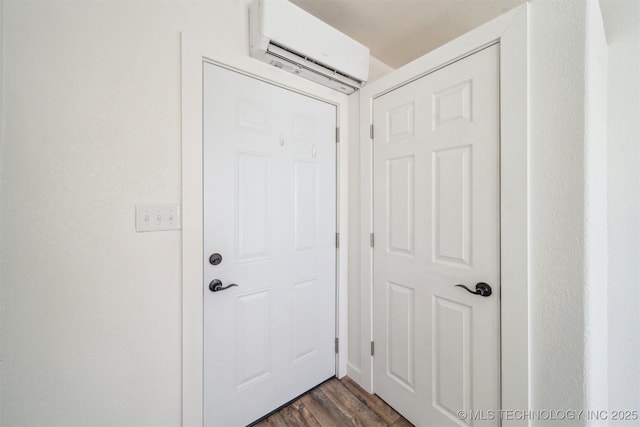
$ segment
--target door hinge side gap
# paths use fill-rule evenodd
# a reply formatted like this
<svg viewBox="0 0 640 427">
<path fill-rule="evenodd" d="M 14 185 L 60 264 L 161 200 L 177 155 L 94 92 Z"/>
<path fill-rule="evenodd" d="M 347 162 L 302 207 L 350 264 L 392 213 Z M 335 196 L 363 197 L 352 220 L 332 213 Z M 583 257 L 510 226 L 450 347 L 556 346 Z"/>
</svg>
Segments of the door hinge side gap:
<svg viewBox="0 0 640 427">
<path fill-rule="evenodd" d="M 335 340 L 335 353 L 338 354 L 339 352 L 339 338 L 336 337 Z"/>
<path fill-rule="evenodd" d="M 370 233 L 370 247 L 374 248 L 375 242 L 374 233 Z"/>
<path fill-rule="evenodd" d="M 371 356 L 374 356 L 375 352 L 375 345 L 374 341 L 371 341 L 371 347 L 370 352 Z"/>
<path fill-rule="evenodd" d="M 341 234 L 337 233 L 335 235 L 335 243 L 337 250 L 339 247 L 340 239 L 340 235 Z"/>
<path fill-rule="evenodd" d="M 374 125 L 372 124 L 370 124 L 370 139 L 373 140 L 374 138 Z"/>
</svg>

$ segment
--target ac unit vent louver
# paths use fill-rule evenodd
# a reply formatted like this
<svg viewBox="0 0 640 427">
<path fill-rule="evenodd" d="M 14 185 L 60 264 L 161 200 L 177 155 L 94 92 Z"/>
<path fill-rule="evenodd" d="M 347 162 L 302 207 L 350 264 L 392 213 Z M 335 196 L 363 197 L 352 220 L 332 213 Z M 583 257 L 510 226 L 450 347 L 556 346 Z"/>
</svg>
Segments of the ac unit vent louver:
<svg viewBox="0 0 640 427">
<path fill-rule="evenodd" d="M 285 0 L 258 0 L 250 7 L 251 55 L 256 58 L 282 69 L 344 93 L 350 94 L 362 87 L 368 76 L 368 66 L 369 52 L 367 48 L 343 34 L 294 5 Z"/>
</svg>

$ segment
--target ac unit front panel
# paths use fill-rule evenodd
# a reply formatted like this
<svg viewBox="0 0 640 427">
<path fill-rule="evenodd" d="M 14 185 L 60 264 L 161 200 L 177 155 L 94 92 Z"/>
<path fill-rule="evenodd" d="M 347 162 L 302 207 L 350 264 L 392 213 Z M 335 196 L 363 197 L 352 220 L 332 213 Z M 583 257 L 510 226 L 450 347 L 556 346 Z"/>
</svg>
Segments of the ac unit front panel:
<svg viewBox="0 0 640 427">
<path fill-rule="evenodd" d="M 252 55 L 256 56 L 257 51 L 266 51 L 265 43 L 270 41 L 328 66 L 361 81 L 366 81 L 368 77 L 369 49 L 303 10 L 285 0 L 259 0 L 256 4 L 252 5 L 251 15 L 252 23 Z"/>
</svg>

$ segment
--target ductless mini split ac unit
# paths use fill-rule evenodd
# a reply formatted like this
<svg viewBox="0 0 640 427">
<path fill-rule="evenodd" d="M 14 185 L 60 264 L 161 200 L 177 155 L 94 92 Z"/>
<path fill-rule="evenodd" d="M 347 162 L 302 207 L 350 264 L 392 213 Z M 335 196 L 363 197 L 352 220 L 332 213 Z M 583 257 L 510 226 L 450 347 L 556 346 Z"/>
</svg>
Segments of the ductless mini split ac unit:
<svg viewBox="0 0 640 427">
<path fill-rule="evenodd" d="M 250 29 L 250 50 L 251 56 L 287 71 L 344 93 L 351 94 L 363 86 L 368 78 L 369 66 L 369 49 L 351 38 L 286 0 L 256 0 L 249 9 Z"/>
</svg>

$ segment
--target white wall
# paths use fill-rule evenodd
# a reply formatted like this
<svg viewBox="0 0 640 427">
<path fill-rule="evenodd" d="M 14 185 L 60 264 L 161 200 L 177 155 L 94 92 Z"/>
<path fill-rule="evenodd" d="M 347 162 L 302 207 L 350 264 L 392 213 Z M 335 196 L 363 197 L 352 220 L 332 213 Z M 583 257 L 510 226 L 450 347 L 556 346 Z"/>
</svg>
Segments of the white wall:
<svg viewBox="0 0 640 427">
<path fill-rule="evenodd" d="M 6 1 L 3 22 L 5 41 L 5 129 L 3 146 L 1 211 L 2 357 L 2 425 L 95 425 L 144 426 L 179 425 L 181 414 L 181 303 L 180 232 L 135 233 L 134 226 L 134 204 L 142 202 L 180 202 L 180 30 L 206 36 L 213 46 L 223 44 L 239 52 L 246 51 L 246 11 L 243 1 L 231 1 L 147 2 L 126 1 L 36 2 Z"/>
<path fill-rule="evenodd" d="M 535 1 L 531 2 L 530 97 L 530 191 L 531 275 L 530 290 L 531 366 L 531 406 L 536 409 L 606 409 L 607 320 L 606 297 L 607 266 L 606 207 L 606 49 L 598 5 L 595 1 Z"/>
<path fill-rule="evenodd" d="M 368 82 L 372 82 L 385 75 L 393 71 L 393 68 L 388 65 L 377 58 L 373 56 L 370 56 L 369 78 Z"/>
<path fill-rule="evenodd" d="M 640 3 L 636 0 L 600 0 L 609 49 L 608 56 L 609 69 L 608 74 L 608 230 L 609 264 L 608 278 L 609 334 L 609 406 L 613 409 L 637 408 L 640 403 L 640 313 L 640 195 L 640 85 L 638 78 L 640 74 Z"/>
<path fill-rule="evenodd" d="M 585 310 L 584 292 L 585 284 L 584 225 L 585 185 L 584 171 L 585 39 L 586 5 L 580 1 L 555 2 L 535 1 L 531 4 L 530 35 L 530 228 L 531 241 L 530 256 L 531 268 L 530 295 L 530 375 L 531 381 L 530 402 L 534 409 L 564 408 L 585 408 L 584 356 L 586 347 L 584 330 Z"/>
<path fill-rule="evenodd" d="M 2 190 L 2 168 L 3 162 L 4 132 L 4 109 L 3 105 L 4 95 L 3 97 L 4 89 L 3 90 L 4 83 L 4 25 L 0 25 L 0 194 Z M 1 301 L 3 300 L 1 281 L 2 275 L 2 244 L 0 243 L 0 318 L 2 311 L 2 305 Z M 3 341 L 3 331 L 0 326 L 0 373 L 2 370 L 2 363 L 3 359 L 1 350 Z M 0 0 L 0 24 L 3 20 L 4 0 Z M 2 401 L 3 390 L 0 376 L 0 402 Z M 0 404 L 0 424 L 2 420 L 2 405 Z M 2 236 L 0 232 L 0 242 L 2 241 Z"/>
</svg>

